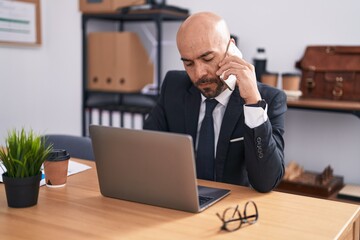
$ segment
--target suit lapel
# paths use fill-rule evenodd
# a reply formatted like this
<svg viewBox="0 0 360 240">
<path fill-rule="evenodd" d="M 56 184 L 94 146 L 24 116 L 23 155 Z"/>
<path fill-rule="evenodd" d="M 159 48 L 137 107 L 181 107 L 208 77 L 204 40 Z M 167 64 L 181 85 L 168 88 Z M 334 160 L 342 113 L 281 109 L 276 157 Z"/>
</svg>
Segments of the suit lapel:
<svg viewBox="0 0 360 240">
<path fill-rule="evenodd" d="M 221 182 L 225 162 L 229 145 L 230 139 L 234 129 L 239 119 L 243 114 L 243 106 L 245 102 L 240 96 L 238 87 L 236 87 L 233 92 L 230 98 L 226 109 L 224 115 L 221 127 L 217 146 L 216 159 L 216 180 Z"/>
<path fill-rule="evenodd" d="M 196 137 L 197 134 L 198 120 L 200 108 L 201 97 L 200 93 L 195 86 L 191 86 L 185 98 L 185 118 L 186 124 L 185 122 L 186 128 L 186 133 L 192 136 L 193 140 L 194 149 L 195 149 Z"/>
</svg>

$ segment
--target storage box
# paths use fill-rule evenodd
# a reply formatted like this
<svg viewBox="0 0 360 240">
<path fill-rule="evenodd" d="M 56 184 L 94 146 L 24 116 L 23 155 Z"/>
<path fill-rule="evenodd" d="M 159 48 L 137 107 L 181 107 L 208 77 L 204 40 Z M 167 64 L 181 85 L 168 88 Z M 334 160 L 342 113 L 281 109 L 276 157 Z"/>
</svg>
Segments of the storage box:
<svg viewBox="0 0 360 240">
<path fill-rule="evenodd" d="M 88 89 L 91 90 L 101 91 L 122 92 L 128 93 L 133 92 L 140 92 L 144 86 L 153 82 L 154 67 L 148 56 L 147 52 L 136 33 L 130 32 L 94 32 L 88 34 Z"/>
<path fill-rule="evenodd" d="M 80 11 L 86 13 L 105 13 L 114 12 L 121 8 L 130 6 L 146 4 L 146 0 L 80 0 L 79 4 L 80 6 Z"/>
</svg>

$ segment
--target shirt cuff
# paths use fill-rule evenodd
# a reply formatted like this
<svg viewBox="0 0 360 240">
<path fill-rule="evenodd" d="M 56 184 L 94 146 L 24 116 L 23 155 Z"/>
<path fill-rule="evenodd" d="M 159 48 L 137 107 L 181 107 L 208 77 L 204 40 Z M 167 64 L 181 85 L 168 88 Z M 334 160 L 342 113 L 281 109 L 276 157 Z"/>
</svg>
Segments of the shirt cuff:
<svg viewBox="0 0 360 240">
<path fill-rule="evenodd" d="M 268 107 L 267 103 L 264 110 L 262 107 L 256 107 L 244 105 L 245 124 L 250 128 L 252 129 L 259 126 L 267 121 L 268 117 L 267 113 Z"/>
</svg>

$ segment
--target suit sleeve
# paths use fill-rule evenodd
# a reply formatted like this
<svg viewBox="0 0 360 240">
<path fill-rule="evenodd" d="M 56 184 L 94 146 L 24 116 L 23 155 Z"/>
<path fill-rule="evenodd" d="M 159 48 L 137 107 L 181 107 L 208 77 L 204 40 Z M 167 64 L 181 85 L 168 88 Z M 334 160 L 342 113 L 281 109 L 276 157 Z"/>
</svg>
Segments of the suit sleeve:
<svg viewBox="0 0 360 240">
<path fill-rule="evenodd" d="M 270 192 L 281 180 L 284 173 L 284 141 L 283 137 L 284 131 L 284 119 L 287 108 L 286 99 L 286 94 L 282 91 L 277 91 L 274 97 L 266 99 L 268 103 L 268 117 L 267 121 L 259 126 L 252 129 L 246 126 L 245 127 L 245 158 L 249 181 L 252 187 L 259 192 Z"/>
<path fill-rule="evenodd" d="M 165 91 L 167 84 L 168 81 L 166 80 L 169 73 L 165 78 L 162 85 L 161 89 L 161 93 L 157 102 L 155 106 L 152 110 L 149 115 L 146 119 L 143 126 L 143 129 L 159 131 L 168 131 L 168 126 L 165 112 L 164 99 Z"/>
</svg>

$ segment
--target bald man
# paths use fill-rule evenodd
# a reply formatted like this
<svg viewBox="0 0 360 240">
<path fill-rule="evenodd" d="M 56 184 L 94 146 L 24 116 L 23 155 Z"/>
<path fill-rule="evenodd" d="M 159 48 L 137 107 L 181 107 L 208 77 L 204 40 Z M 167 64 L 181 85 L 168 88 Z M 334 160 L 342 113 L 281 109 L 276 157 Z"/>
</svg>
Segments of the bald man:
<svg viewBox="0 0 360 240">
<path fill-rule="evenodd" d="M 250 186 L 260 192 L 267 192 L 272 190 L 280 181 L 284 173 L 284 142 L 283 138 L 284 128 L 284 115 L 286 111 L 286 96 L 281 90 L 257 83 L 254 66 L 242 59 L 242 54 L 236 46 L 234 39 L 230 39 L 230 32 L 224 20 L 216 14 L 208 12 L 200 12 L 192 15 L 185 20 L 180 27 L 177 34 L 177 45 L 185 71 L 171 71 L 167 73 L 162 84 L 160 97 L 156 105 L 143 124 L 145 129 L 179 133 L 191 135 L 197 154 L 196 159 L 197 177 L 203 179 L 241 185 Z M 201 130 L 207 110 L 207 102 L 216 100 L 211 122 L 214 130 Z M 214 155 L 211 150 L 206 150 L 205 155 L 210 152 L 210 156 L 204 161 L 199 155 L 204 149 L 201 136 L 210 133 L 214 137 L 209 145 L 213 146 Z"/>
</svg>

